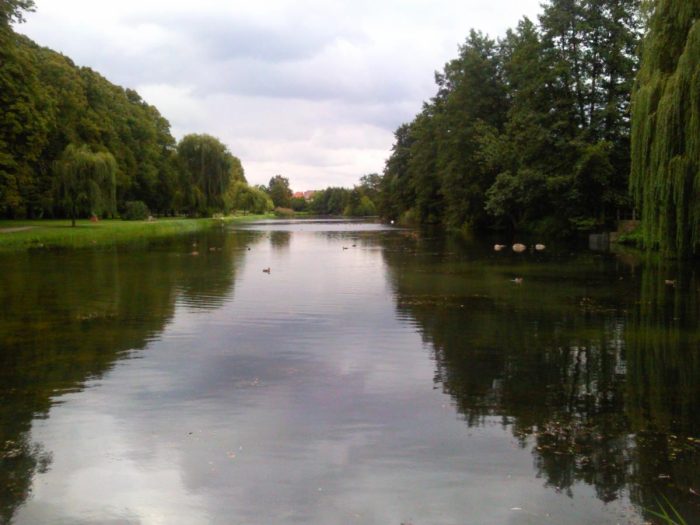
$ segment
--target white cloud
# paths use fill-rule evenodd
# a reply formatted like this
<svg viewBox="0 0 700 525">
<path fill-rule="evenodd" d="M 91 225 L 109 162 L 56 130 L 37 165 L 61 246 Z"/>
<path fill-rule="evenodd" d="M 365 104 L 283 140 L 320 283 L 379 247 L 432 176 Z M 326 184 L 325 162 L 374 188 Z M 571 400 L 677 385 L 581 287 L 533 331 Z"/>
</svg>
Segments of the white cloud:
<svg viewBox="0 0 700 525">
<path fill-rule="evenodd" d="M 433 73 L 457 55 L 457 48 L 472 27 L 497 37 L 524 15 L 534 18 L 539 11 L 539 0 L 387 0 L 383 1 L 271 0 L 260 2 L 205 0 L 196 3 L 168 0 L 123 0 L 118 3 L 81 0 L 37 0 L 37 10 L 19 30 L 42 44 L 67 54 L 78 64 L 92 67 L 115 83 L 136 89 L 170 121 L 176 138 L 190 132 L 209 133 L 219 137 L 242 159 L 249 181 L 262 184 L 278 172 L 290 178 L 293 188 L 299 190 L 336 185 L 353 185 L 364 173 L 381 171 L 393 141 L 393 130 L 420 110 L 421 102 L 434 94 Z"/>
</svg>

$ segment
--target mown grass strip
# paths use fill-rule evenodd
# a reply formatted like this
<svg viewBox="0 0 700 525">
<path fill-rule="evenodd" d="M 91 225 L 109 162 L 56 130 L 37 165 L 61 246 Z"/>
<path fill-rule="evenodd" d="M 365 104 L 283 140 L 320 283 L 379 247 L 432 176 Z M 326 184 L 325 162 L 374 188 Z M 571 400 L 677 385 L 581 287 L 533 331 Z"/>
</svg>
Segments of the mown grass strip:
<svg viewBox="0 0 700 525">
<path fill-rule="evenodd" d="M 236 215 L 219 219 L 205 218 L 201 219 L 179 218 L 166 218 L 149 221 L 104 220 L 94 223 L 87 220 L 77 221 L 76 227 L 71 227 L 70 220 L 8 220 L 0 221 L 0 251 L 6 251 L 39 248 L 73 248 L 93 246 L 104 246 L 169 237 L 204 230 L 222 223 L 243 222 L 272 217 L 272 215 Z"/>
</svg>

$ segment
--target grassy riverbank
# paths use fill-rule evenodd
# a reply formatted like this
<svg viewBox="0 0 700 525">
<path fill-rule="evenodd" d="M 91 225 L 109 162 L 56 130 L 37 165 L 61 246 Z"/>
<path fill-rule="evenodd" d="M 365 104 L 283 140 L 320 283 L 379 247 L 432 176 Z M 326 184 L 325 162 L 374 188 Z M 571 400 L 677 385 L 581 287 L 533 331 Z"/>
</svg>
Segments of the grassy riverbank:
<svg viewBox="0 0 700 525">
<path fill-rule="evenodd" d="M 0 251 L 19 250 L 34 248 L 45 248 L 99 246 L 122 244 L 130 242 L 148 240 L 195 232 L 210 228 L 222 223 L 243 222 L 270 217 L 273 215 L 238 215 L 217 219 L 164 218 L 153 221 L 139 221 L 105 220 L 94 223 L 87 220 L 77 221 L 76 226 L 71 228 L 70 220 L 8 220 L 0 221 Z"/>
</svg>

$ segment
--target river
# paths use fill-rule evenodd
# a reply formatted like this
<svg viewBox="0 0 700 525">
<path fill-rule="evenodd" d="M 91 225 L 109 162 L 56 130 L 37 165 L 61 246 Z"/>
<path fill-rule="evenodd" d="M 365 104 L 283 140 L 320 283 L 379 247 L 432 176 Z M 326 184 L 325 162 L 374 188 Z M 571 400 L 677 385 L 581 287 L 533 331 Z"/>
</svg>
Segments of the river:
<svg viewBox="0 0 700 525">
<path fill-rule="evenodd" d="M 117 249 L 38 251 L 0 255 L 0 524 L 374 524 L 378 525 L 527 524 L 642 524 L 666 497 L 690 523 L 700 523 L 700 305 L 698 273 L 693 265 L 644 261 L 633 255 L 597 253 L 554 244 L 542 252 L 493 252 L 492 243 L 372 224 L 341 221 L 269 221 Z"/>
</svg>

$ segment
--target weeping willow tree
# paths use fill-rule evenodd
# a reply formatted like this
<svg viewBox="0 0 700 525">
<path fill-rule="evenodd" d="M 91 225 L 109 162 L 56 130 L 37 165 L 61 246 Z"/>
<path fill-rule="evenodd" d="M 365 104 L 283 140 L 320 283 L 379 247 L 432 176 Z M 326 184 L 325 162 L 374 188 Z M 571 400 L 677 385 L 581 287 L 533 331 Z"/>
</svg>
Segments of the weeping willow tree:
<svg viewBox="0 0 700 525">
<path fill-rule="evenodd" d="M 73 227 L 77 217 L 90 214 L 98 216 L 108 216 L 113 217 L 116 213 L 116 178 L 117 164 L 111 153 L 105 152 L 93 152 L 87 145 L 79 146 L 71 144 L 66 147 L 61 157 L 55 164 L 57 198 L 66 213 L 71 219 Z"/>
<path fill-rule="evenodd" d="M 632 157 L 631 190 L 638 206 L 642 212 L 644 245 L 649 248 L 656 248 L 669 255 L 684 256 L 700 255 L 700 0 L 657 0 L 650 20 L 649 31 L 643 45 L 642 64 L 633 96 L 632 109 Z"/>
</svg>

